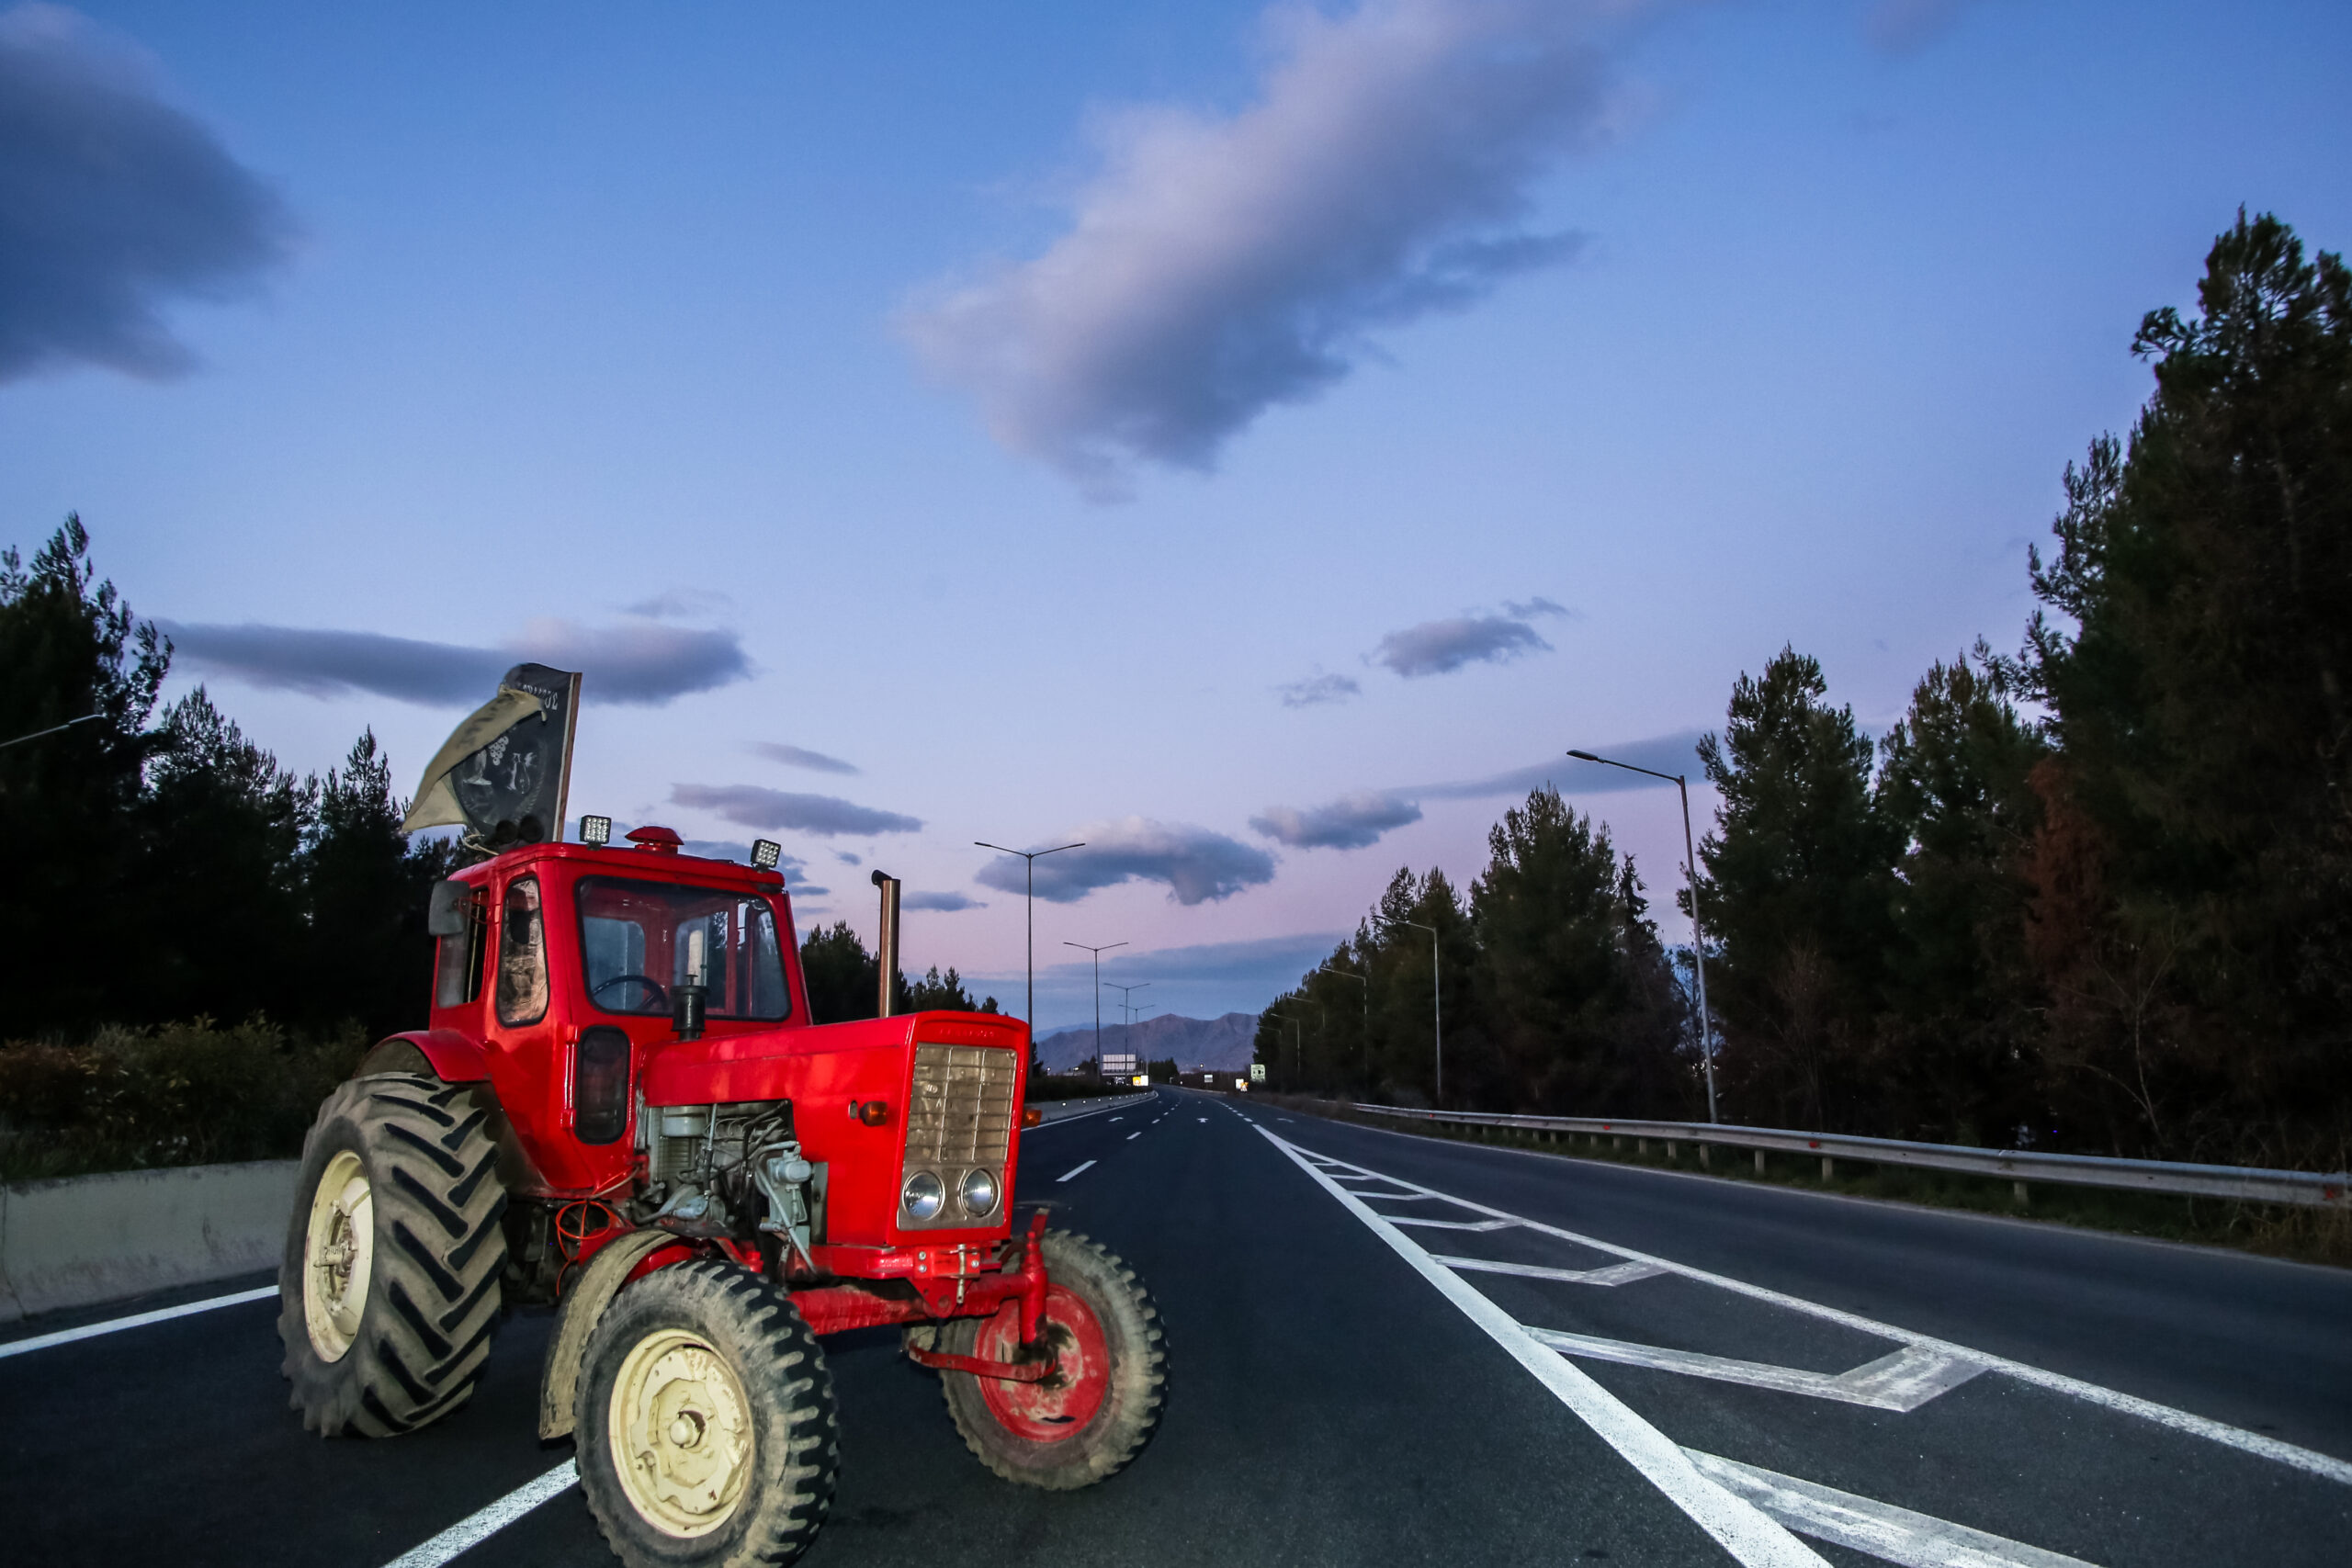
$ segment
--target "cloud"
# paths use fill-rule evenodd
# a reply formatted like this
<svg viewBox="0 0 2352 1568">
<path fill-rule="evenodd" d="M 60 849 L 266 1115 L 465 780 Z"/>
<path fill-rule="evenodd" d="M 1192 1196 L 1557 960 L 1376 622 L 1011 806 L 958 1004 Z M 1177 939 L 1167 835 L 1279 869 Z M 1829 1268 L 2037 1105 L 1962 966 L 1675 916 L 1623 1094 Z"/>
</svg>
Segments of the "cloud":
<svg viewBox="0 0 2352 1568">
<path fill-rule="evenodd" d="M 1873 48 L 1889 54 L 1908 54 L 1918 51 L 1951 28 L 1970 0 L 1878 0 L 1863 19 L 1865 37 Z"/>
<path fill-rule="evenodd" d="M 985 901 L 976 900 L 959 892 L 917 892 L 904 895 L 900 903 L 905 909 L 952 912 L 988 908 Z"/>
<path fill-rule="evenodd" d="M 916 818 L 865 807 L 833 796 L 784 792 L 754 785 L 709 785 L 681 784 L 673 786 L 671 802 L 693 809 L 706 810 L 740 825 L 762 830 L 795 830 L 824 836 L 850 834 L 862 836 L 920 831 L 924 824 Z"/>
<path fill-rule="evenodd" d="M 582 696 L 586 703 L 651 706 L 750 677 L 751 665 L 734 632 L 647 626 L 593 627 L 542 618 L 503 648 L 478 648 L 354 631 L 287 627 L 258 624 L 225 625 L 158 622 L 174 645 L 175 663 L 266 689 L 288 690 L 324 699 L 362 692 L 429 706 L 474 706 L 489 699 L 504 671 L 520 660 L 585 671 Z"/>
<path fill-rule="evenodd" d="M 23 6 L 0 15 L 0 383 L 83 362 L 152 379 L 185 374 L 194 358 L 163 322 L 162 307 L 175 299 L 222 299 L 249 291 L 288 255 L 293 226 L 277 197 L 230 155 L 208 127 L 161 100 L 151 69 L 130 48 L 71 13 L 50 6 Z"/>
<path fill-rule="evenodd" d="M 1165 823 L 1133 816 L 1120 819 L 1094 823 L 1071 834 L 1086 846 L 1035 861 L 1036 897 L 1057 903 L 1073 903 L 1097 889 L 1136 880 L 1165 883 L 1177 902 L 1188 906 L 1220 899 L 1272 879 L 1275 863 L 1267 852 L 1200 826 Z M 1027 887 L 1024 862 L 1016 856 L 1002 856 L 982 869 L 977 879 L 985 886 L 1017 895 Z"/>
<path fill-rule="evenodd" d="M 1394 793 L 1417 799 L 1469 799 L 1523 795 L 1552 784 L 1569 795 L 1586 795 L 1663 786 L 1670 782 L 1567 757 L 1562 755 L 1521 768 L 1476 779 L 1401 789 Z M 1700 732 L 1691 729 L 1636 741 L 1581 749 L 1656 772 L 1688 775 L 1697 781 L 1702 775 L 1695 750 Z"/>
<path fill-rule="evenodd" d="M 863 866 L 863 860 L 861 856 L 848 852 L 835 851 L 835 858 L 842 863 L 854 867 Z"/>
<path fill-rule="evenodd" d="M 1387 634 L 1368 659 L 1406 678 L 1448 673 L 1474 662 L 1505 663 L 1532 652 L 1550 651 L 1552 647 L 1523 619 L 1487 615 L 1460 616 L 1424 623 Z"/>
<path fill-rule="evenodd" d="M 693 588 L 674 588 L 622 607 L 625 613 L 652 619 L 707 619 L 731 612 L 735 603 L 729 595 L 714 590 Z"/>
<path fill-rule="evenodd" d="M 1275 687 L 1284 706 L 1297 708 L 1325 704 L 1335 704 L 1361 694 L 1361 687 L 1353 678 L 1338 674 L 1322 673 Z"/>
<path fill-rule="evenodd" d="M 819 752 L 783 743 L 752 742 L 748 749 L 752 752 L 785 765 L 811 771 L 845 775 L 860 775 L 861 770 L 850 762 Z"/>
<path fill-rule="evenodd" d="M 1287 3 L 1265 15 L 1271 58 L 1254 104 L 1223 118 L 1174 107 L 1137 107 L 1099 116 L 1100 173 L 1079 195 L 1069 230 L 1039 256 L 942 289 L 900 314 L 900 333 L 936 378 L 972 396 L 1001 445 L 1060 467 L 1102 499 L 1118 494 L 1135 460 L 1206 469 L 1223 444 L 1274 404 L 1307 400 L 1348 374 L 1372 330 L 1475 303 L 1508 276 L 1567 261 L 1585 237 L 1523 231 L 1531 185 L 1558 152 L 1600 142 L 1618 112 L 1600 43 L 1611 22 L 1644 6 L 1615 0 L 1367 0 L 1342 17 Z"/>
<path fill-rule="evenodd" d="M 1568 619 L 1575 619 L 1574 613 L 1546 597 L 1537 596 L 1525 601 L 1506 601 L 1503 607 L 1507 614 L 1514 617 L 1526 620 L 1541 616 L 1553 616 Z"/>
<path fill-rule="evenodd" d="M 1305 809 L 1284 807 L 1271 807 L 1262 815 L 1250 818 L 1250 826 L 1256 831 L 1288 847 L 1301 849 L 1323 847 L 1351 849 L 1370 846 L 1389 830 L 1421 819 L 1422 812 L 1419 805 L 1387 793 L 1363 791 L 1345 795 L 1324 806 Z"/>
</svg>

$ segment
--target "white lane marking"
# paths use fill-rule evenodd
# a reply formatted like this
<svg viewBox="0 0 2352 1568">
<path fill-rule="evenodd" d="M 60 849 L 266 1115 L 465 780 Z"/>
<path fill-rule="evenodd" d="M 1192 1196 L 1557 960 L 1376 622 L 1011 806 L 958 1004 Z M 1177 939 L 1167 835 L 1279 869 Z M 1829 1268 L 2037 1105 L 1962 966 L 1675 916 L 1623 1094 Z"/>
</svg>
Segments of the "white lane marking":
<svg viewBox="0 0 2352 1568">
<path fill-rule="evenodd" d="M 1540 1341 L 1565 1354 L 1904 1413 L 1973 1379 L 1985 1370 L 1982 1364 L 1908 1346 L 1841 1374 L 1831 1374 L 1530 1326 L 1527 1330 Z"/>
<path fill-rule="evenodd" d="M 1760 1509 L 1702 1474 L 1679 1447 L 1567 1360 L 1536 1343 L 1516 1321 L 1483 1294 L 1435 1262 L 1403 1233 L 1303 1158 L 1292 1146 L 1269 1132 L 1268 1138 L 1554 1394 L 1564 1404 L 1746 1568 L 1828 1568 L 1827 1564 Z"/>
<path fill-rule="evenodd" d="M 1056 1179 L 1058 1183 L 1067 1182 L 1098 1163 L 1091 1158 Z"/>
<path fill-rule="evenodd" d="M 1471 1232 L 1490 1232 L 1510 1227 L 1517 1222 L 1510 1220 L 1461 1221 L 1436 1220 L 1407 1216 L 1382 1216 L 1391 1224 L 1420 1227 Z"/>
<path fill-rule="evenodd" d="M 1801 1533 L 1907 1568 L 2095 1568 L 2086 1562 L 1881 1502 L 1692 1450 L 1684 1450 L 1702 1472 Z"/>
<path fill-rule="evenodd" d="M 1668 1271 L 1653 1265 L 1626 1263 L 1592 1269 L 1574 1269 L 1457 1257 L 1436 1257 L 1435 1262 L 1460 1270 L 1489 1272 L 1531 1278 L 1612 1287 L 1662 1275 Z"/>
<path fill-rule="evenodd" d="M 274 1285 L 130 1315 L 0 1344 L 0 1359 L 26 1354 L 116 1332 L 130 1329 L 216 1309 L 277 1297 L 278 1288 Z"/>
<path fill-rule="evenodd" d="M 385 1568 L 436 1568 L 575 1484 L 578 1478 L 575 1461 L 568 1460 L 553 1470 L 501 1498 L 387 1564 Z"/>
<path fill-rule="evenodd" d="M 1132 1141 L 1136 1138 L 1140 1136 L 1140 1131 L 1126 1135 L 1126 1141 Z"/>
<path fill-rule="evenodd" d="M 1197 1119 L 1202 1124 L 1206 1124 L 1209 1119 L 1204 1117 L 1202 1117 Z"/>
<path fill-rule="evenodd" d="M 1949 1354 L 2025 1382 L 2264 1458 L 2340 1483 L 2352 1484 L 2352 1462 L 2081 1380 L 1879 1321 L 1447 1194 L 1399 1178 L 1387 1177 L 1394 1184 L 1438 1196 L 1463 1208 L 1499 1217 L 1505 1222 L 1633 1261 L 1655 1265 L 1669 1273 L 1922 1349 Z M 1380 1174 L 1359 1166 L 1351 1168 L 1369 1177 Z"/>
<path fill-rule="evenodd" d="M 1040 1122 L 1038 1126 L 1023 1129 L 1024 1135 L 1068 1124 L 1074 1122 L 1110 1113 L 1115 1107 L 1105 1106 Z"/>
</svg>

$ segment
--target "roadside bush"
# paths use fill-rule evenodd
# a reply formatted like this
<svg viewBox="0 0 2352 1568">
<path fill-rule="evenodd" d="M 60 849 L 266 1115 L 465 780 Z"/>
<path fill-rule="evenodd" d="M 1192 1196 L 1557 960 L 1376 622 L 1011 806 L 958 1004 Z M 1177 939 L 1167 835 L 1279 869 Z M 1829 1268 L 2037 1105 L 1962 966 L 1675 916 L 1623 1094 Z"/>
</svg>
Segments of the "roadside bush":
<svg viewBox="0 0 2352 1568">
<path fill-rule="evenodd" d="M 86 1043 L 0 1043 L 0 1179 L 12 1179 L 294 1156 L 324 1095 L 354 1069 L 370 1041 L 355 1024 L 322 1036 L 293 1034 L 259 1017 L 225 1028 L 206 1018 L 149 1029 L 103 1027 Z"/>
</svg>

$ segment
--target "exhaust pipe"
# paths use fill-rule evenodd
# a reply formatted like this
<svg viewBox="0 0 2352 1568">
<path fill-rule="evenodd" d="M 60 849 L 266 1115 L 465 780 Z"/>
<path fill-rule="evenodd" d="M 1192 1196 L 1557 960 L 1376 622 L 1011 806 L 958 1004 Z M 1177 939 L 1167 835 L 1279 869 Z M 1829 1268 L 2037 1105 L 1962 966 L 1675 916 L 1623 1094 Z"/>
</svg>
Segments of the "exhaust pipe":
<svg viewBox="0 0 2352 1568">
<path fill-rule="evenodd" d="M 879 983 L 878 1017 L 890 1017 L 894 1011 L 894 984 L 899 969 L 900 881 L 877 869 L 871 874 L 871 881 L 880 890 Z"/>
</svg>

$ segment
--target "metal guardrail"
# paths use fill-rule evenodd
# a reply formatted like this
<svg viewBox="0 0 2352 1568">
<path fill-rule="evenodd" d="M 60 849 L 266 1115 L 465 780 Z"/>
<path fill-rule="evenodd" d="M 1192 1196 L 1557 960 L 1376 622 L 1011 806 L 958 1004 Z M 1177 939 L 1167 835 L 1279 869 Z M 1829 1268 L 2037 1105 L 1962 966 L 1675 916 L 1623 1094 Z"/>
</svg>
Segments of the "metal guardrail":
<svg viewBox="0 0 2352 1568">
<path fill-rule="evenodd" d="M 1669 1145 L 1679 1143 L 1766 1151 L 1817 1156 L 1827 1165 L 1836 1159 L 1949 1170 L 2025 1182 L 2041 1182 L 2310 1206 L 2352 1207 L 2352 1175 L 2080 1156 L 2026 1150 L 2002 1150 L 1723 1124 L 1443 1111 L 1355 1103 L 1351 1108 L 1360 1112 L 1427 1122 L 1660 1140 Z"/>
</svg>

